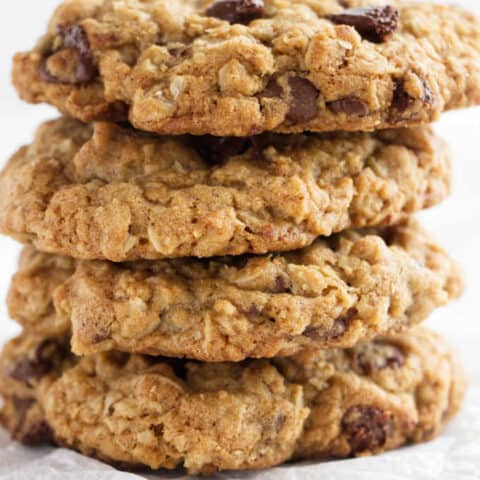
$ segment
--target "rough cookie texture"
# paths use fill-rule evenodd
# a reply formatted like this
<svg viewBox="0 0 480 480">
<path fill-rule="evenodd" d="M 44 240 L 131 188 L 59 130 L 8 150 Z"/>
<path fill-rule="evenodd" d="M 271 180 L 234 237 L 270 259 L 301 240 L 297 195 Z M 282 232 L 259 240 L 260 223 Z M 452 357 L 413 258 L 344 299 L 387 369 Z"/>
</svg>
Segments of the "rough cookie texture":
<svg viewBox="0 0 480 480">
<path fill-rule="evenodd" d="M 309 245 L 320 235 L 329 235 L 347 228 L 393 224 L 420 209 L 435 205 L 448 195 L 450 184 L 450 159 L 444 143 L 428 128 L 395 130 L 366 134 L 267 135 L 246 139 L 202 137 L 158 137 L 141 133 L 109 123 L 97 123 L 93 128 L 73 120 L 62 119 L 42 125 L 32 146 L 22 148 L 11 160 L 0 176 L 0 230 L 25 242 L 32 242 L 39 250 L 86 259 L 105 259 L 116 261 L 194 256 L 199 257 L 292 250 Z"/>
<path fill-rule="evenodd" d="M 62 111 L 85 121 L 102 119 L 123 120 L 127 118 L 139 129 L 165 134 L 204 134 L 246 136 L 266 131 L 291 132 L 307 131 L 364 130 L 428 123 L 436 119 L 442 111 L 480 103 L 480 26 L 474 16 L 457 7 L 406 1 L 360 0 L 299 0 L 292 2 L 281 0 L 238 0 L 219 2 L 200 0 L 69 0 L 59 7 L 50 23 L 48 32 L 31 52 L 15 56 L 13 79 L 20 94 L 26 101 L 51 103 Z M 350 7 L 368 7 L 359 12 Z"/>
<path fill-rule="evenodd" d="M 3 405 L 0 414 L 0 423 L 11 433 L 12 438 L 22 443 L 30 445 L 53 442 L 53 432 L 45 418 L 44 410 L 37 401 L 41 388 L 47 389 L 65 370 L 73 365 L 74 359 L 70 352 L 67 337 L 49 337 L 44 335 L 28 333 L 24 334 L 9 342 L 4 348 L 0 358 L 0 392 L 3 396 Z"/>
<path fill-rule="evenodd" d="M 75 270 L 77 263 L 73 258 L 40 253 L 32 247 L 25 247 L 20 258 L 18 271 L 13 278 L 8 295 L 7 302 L 11 316 L 28 331 L 49 336 L 63 335 L 70 333 L 71 327 L 68 318 L 57 315 L 53 301 L 53 297 L 55 290 L 70 278 Z"/>
<path fill-rule="evenodd" d="M 75 263 L 68 259 L 38 252 L 30 246 L 25 249 L 9 295 L 10 314 L 27 329 L 50 335 L 73 332 L 73 351 L 80 355 L 116 350 L 134 353 L 183 357 L 206 361 L 239 361 L 249 357 L 262 358 L 292 354 L 306 347 L 325 348 L 346 348 L 379 335 L 421 323 L 437 307 L 458 296 L 462 290 L 462 277 L 457 266 L 412 219 L 400 226 L 376 230 L 350 231 L 316 243 L 300 251 L 275 256 L 218 258 L 207 261 L 191 259 L 121 264 L 82 261 Z"/>
<path fill-rule="evenodd" d="M 378 453 L 412 442 L 426 441 L 439 434 L 443 425 L 459 410 L 465 390 L 465 377 L 456 357 L 442 339 L 428 330 L 418 329 L 407 334 L 385 338 L 347 350 L 311 351 L 289 359 L 257 360 L 237 364 L 173 363 L 160 359 L 111 353 L 75 359 L 76 366 L 55 366 L 41 378 L 11 378 L 18 363 L 31 356 L 32 340 L 19 338 L 6 348 L 0 361 L 1 376 L 0 389 L 6 401 L 1 417 L 2 423 L 14 433 L 18 421 L 35 432 L 51 430 L 48 437 L 37 436 L 36 441 L 52 440 L 103 460 L 134 466 L 144 465 L 154 469 L 185 466 L 190 473 L 211 474 L 218 470 L 234 470 L 270 467 L 290 459 L 345 457 Z M 26 391 L 32 404 L 25 410 L 21 402 L 13 402 L 20 392 Z"/>
</svg>

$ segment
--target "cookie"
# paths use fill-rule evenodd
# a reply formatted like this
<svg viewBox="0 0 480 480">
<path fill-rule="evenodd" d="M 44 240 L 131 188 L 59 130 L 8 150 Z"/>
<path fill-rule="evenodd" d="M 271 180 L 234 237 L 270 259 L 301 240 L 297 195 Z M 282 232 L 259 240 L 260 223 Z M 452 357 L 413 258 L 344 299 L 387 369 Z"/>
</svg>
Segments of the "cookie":
<svg viewBox="0 0 480 480">
<path fill-rule="evenodd" d="M 64 336 L 49 337 L 44 335 L 34 334 L 23 334 L 6 344 L 0 357 L 0 393 L 3 397 L 2 409 L 0 413 L 0 423 L 10 432 L 13 439 L 28 445 L 35 445 L 41 443 L 54 443 L 53 431 L 45 418 L 44 410 L 37 399 L 41 388 L 48 388 L 57 380 L 63 371 L 74 366 L 76 361 L 69 348 L 69 338 Z"/>
<path fill-rule="evenodd" d="M 292 358 L 217 364 L 173 362 L 158 358 L 111 353 L 64 361 L 63 365 L 54 360 L 48 363 L 50 370 L 35 362 L 38 349 L 32 343 L 45 344 L 45 338 L 25 335 L 13 341 L 4 351 L 0 363 L 3 379 L 0 386 L 5 403 L 0 419 L 17 440 L 29 443 L 52 441 L 106 461 L 131 466 L 146 466 L 153 469 L 183 466 L 191 473 L 210 474 L 218 470 L 235 470 L 267 468 L 291 459 L 338 458 L 379 453 L 408 443 L 426 441 L 439 434 L 443 426 L 460 408 L 465 390 L 464 374 L 454 354 L 438 335 L 420 328 L 407 334 L 388 337 L 347 350 L 309 351 Z M 17 375 L 25 363 L 31 364 L 35 373 L 42 367 L 43 376 Z M 50 349 L 52 357 L 59 354 Z M 57 339 L 51 344 L 62 345 Z"/>
<path fill-rule="evenodd" d="M 212 137 L 160 137 L 148 135 L 110 123 L 98 123 L 93 127 L 65 118 L 42 125 L 32 146 L 22 148 L 11 160 L 0 176 L 0 231 L 25 242 L 31 242 L 40 250 L 83 259 L 105 259 L 115 261 L 185 257 L 206 257 L 292 250 L 309 245 L 320 235 L 327 235 L 349 228 L 394 224 L 418 210 L 437 204 L 449 194 L 451 175 L 449 153 L 443 142 L 428 128 L 352 134 L 269 135 L 243 139 L 216 139 Z"/>
<path fill-rule="evenodd" d="M 15 56 L 13 78 L 21 97 L 30 102 L 47 102 L 58 107 L 61 111 L 84 121 L 129 119 L 136 128 L 163 134 L 211 134 L 219 136 L 247 136 L 267 131 L 290 133 L 306 131 L 367 130 L 424 124 L 436 120 L 441 111 L 480 104 L 480 25 L 473 15 L 457 7 L 408 1 L 356 0 L 298 0 L 294 2 L 279 0 L 150 0 L 139 2 L 127 0 L 69 0 L 59 7 L 49 25 L 48 32 L 31 52 Z"/>
<path fill-rule="evenodd" d="M 362 231 L 349 231 L 317 242 L 301 251 L 278 255 L 219 258 L 208 260 L 185 259 L 115 264 L 103 261 L 78 261 L 38 252 L 31 247 L 25 249 L 9 295 L 10 314 L 28 330 L 52 336 L 72 331 L 73 352 L 81 355 L 117 350 L 133 353 L 182 357 L 211 362 L 232 361 L 290 355 L 304 348 L 344 348 L 389 332 L 401 330 L 424 321 L 433 310 L 462 293 L 462 277 L 456 264 L 429 237 L 414 220 L 400 226 Z"/>
</svg>

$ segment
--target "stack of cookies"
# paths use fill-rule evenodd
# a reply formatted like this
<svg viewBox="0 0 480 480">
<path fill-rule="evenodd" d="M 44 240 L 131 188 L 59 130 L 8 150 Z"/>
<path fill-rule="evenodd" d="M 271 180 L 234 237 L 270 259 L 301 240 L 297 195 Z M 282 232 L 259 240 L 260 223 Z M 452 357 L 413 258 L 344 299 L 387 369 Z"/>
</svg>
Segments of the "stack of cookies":
<svg viewBox="0 0 480 480">
<path fill-rule="evenodd" d="M 25 331 L 5 347 L 1 359 L 2 422 L 16 440 L 29 444 L 52 442 L 123 467 L 185 468 L 191 473 L 266 468 L 292 459 L 335 458 L 372 454 L 433 438 L 460 408 L 466 381 L 454 354 L 440 337 L 420 325 L 433 310 L 460 295 L 463 281 L 456 265 L 411 216 L 414 212 L 439 204 L 449 193 L 451 177 L 449 151 L 428 125 L 444 111 L 480 103 L 480 25 L 473 16 L 459 8 L 405 1 L 337 0 L 67 0 L 57 9 L 46 34 L 32 51 L 15 56 L 13 81 L 24 100 L 54 104 L 66 116 L 41 125 L 32 144 L 17 151 L 0 176 L 0 230 L 26 244 L 9 296 L 10 313 Z"/>
</svg>

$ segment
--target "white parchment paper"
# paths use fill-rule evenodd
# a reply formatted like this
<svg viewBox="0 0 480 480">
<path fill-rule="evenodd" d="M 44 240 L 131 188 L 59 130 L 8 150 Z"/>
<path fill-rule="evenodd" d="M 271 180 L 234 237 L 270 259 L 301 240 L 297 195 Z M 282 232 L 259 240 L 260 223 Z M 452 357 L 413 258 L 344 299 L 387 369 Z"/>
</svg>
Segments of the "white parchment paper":
<svg viewBox="0 0 480 480">
<path fill-rule="evenodd" d="M 443 435 L 435 441 L 425 444 L 405 448 L 379 456 L 341 461 L 292 465 L 255 473 L 228 473 L 216 476 L 215 479 L 260 480 L 430 480 L 480 480 L 480 385 L 471 388 L 462 414 L 450 424 Z M 8 436 L 5 432 L 0 432 L 0 480 L 139 480 L 143 479 L 156 480 L 168 479 L 185 480 L 193 478 L 177 472 L 162 472 L 154 474 L 136 474 L 120 472 L 95 460 L 89 459 L 69 450 L 48 448 L 40 449 L 31 449 L 19 446 L 9 441 Z"/>
</svg>

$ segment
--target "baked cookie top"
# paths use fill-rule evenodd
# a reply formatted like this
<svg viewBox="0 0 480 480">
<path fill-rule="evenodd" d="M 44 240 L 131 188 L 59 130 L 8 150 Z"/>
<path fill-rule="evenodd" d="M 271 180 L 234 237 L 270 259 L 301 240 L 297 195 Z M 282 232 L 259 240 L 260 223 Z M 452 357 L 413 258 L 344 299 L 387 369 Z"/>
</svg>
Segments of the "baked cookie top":
<svg viewBox="0 0 480 480">
<path fill-rule="evenodd" d="M 219 0 L 67 0 L 59 7 L 49 25 L 48 32 L 31 52 L 15 56 L 13 79 L 20 94 L 26 101 L 51 103 L 65 113 L 85 121 L 129 119 L 136 128 L 163 134 L 211 134 L 221 136 L 248 136 L 266 131 L 289 132 L 350 130 L 369 130 L 431 123 L 443 111 L 480 103 L 480 26 L 474 16 L 458 7 L 408 1 L 352 0 Z"/>
<path fill-rule="evenodd" d="M 207 137 L 157 137 L 110 123 L 97 123 L 93 127 L 70 119 L 63 118 L 41 125 L 33 144 L 18 151 L 0 175 L 0 231 L 25 242 L 31 242 L 40 250 L 83 259 L 104 259 L 115 261 L 185 257 L 206 257 L 293 250 L 309 245 L 320 235 L 328 235 L 350 228 L 394 224 L 418 210 L 435 205 L 449 194 L 451 175 L 449 153 L 443 142 L 428 127 L 356 134 L 263 135 L 244 139 Z"/>
<path fill-rule="evenodd" d="M 131 467 L 170 468 L 185 466 L 190 473 L 211 474 L 218 470 L 237 470 L 265 468 L 293 459 L 345 457 L 378 453 L 408 443 L 428 440 L 439 434 L 443 426 L 460 408 L 465 389 L 464 374 L 453 352 L 437 334 L 418 328 L 407 334 L 384 338 L 346 350 L 310 351 L 293 358 L 217 364 L 194 363 L 112 353 L 69 359 L 60 341 L 25 335 L 11 342 L 4 351 L 0 360 L 0 389 L 4 402 L 0 419 L 16 439 L 28 444 L 52 441 L 106 461 Z M 66 357 L 62 364 L 58 359 L 62 355 Z"/>
<path fill-rule="evenodd" d="M 414 221 L 396 227 L 346 232 L 325 240 L 320 240 L 303 250 L 286 254 L 251 257 L 216 258 L 209 260 L 184 259 L 116 264 L 103 261 L 74 261 L 68 258 L 41 253 L 29 246 L 24 252 L 9 295 L 10 314 L 28 330 L 51 336 L 72 332 L 72 346 L 75 353 L 81 355 L 117 350 L 133 353 L 191 358 L 211 362 L 232 361 L 290 355 L 307 348 L 346 348 L 389 332 L 402 330 L 424 321 L 433 310 L 459 295 L 462 290 L 462 277 L 457 266 Z"/>
</svg>

